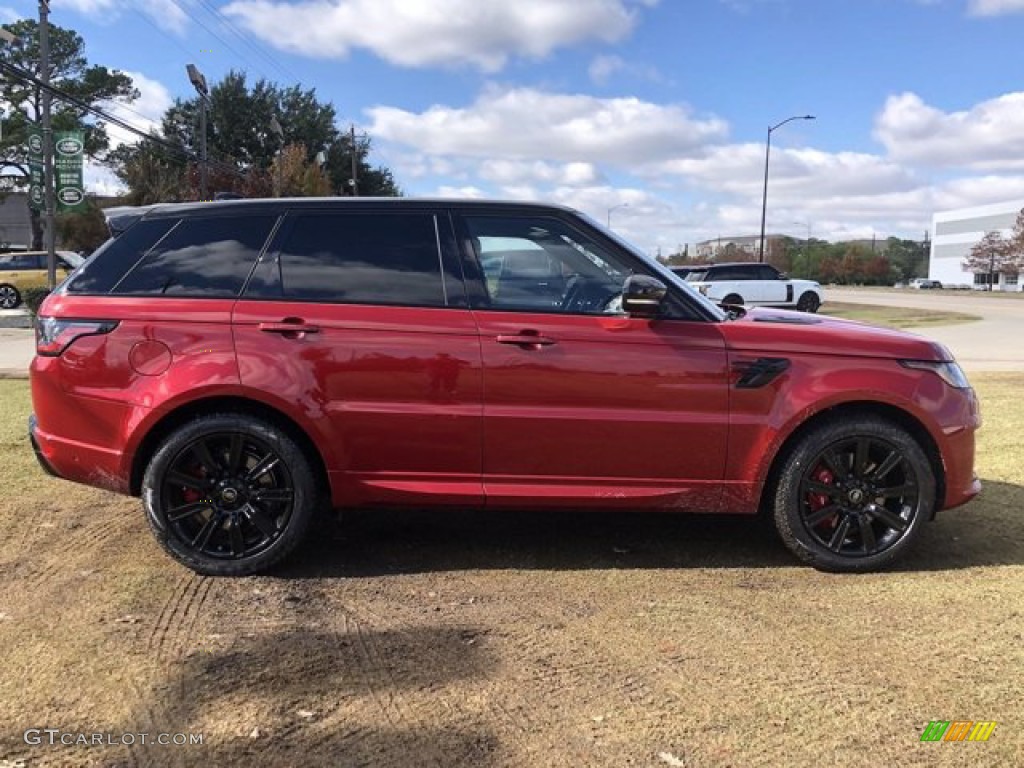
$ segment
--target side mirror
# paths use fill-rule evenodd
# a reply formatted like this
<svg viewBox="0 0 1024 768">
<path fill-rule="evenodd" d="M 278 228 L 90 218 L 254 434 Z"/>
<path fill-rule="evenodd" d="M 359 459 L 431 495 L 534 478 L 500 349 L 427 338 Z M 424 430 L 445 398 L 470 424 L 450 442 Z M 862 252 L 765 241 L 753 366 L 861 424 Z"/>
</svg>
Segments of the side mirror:
<svg viewBox="0 0 1024 768">
<path fill-rule="evenodd" d="M 622 298 L 623 311 L 631 316 L 645 318 L 655 318 L 660 312 L 662 303 L 667 294 L 667 286 L 658 279 L 645 275 L 630 275 L 624 282 Z"/>
</svg>

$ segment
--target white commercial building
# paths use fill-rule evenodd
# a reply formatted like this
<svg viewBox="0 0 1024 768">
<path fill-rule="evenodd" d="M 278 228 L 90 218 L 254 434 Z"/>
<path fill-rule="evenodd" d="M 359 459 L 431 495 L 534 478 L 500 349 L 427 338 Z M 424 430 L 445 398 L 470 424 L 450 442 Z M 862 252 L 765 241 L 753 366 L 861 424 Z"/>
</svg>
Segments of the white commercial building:
<svg viewBox="0 0 1024 768">
<path fill-rule="evenodd" d="M 987 288 L 989 276 L 987 272 L 973 274 L 964 270 L 962 262 L 968 255 L 972 247 L 989 232 L 998 231 L 1005 237 L 1012 231 L 1016 218 L 1024 207 L 1024 199 L 1002 203 L 942 212 L 933 215 L 932 238 L 928 278 L 940 281 L 944 286 L 967 284 L 977 289 Z M 1020 278 L 1017 274 L 995 274 L 992 290 L 1018 291 L 1022 288 Z"/>
</svg>

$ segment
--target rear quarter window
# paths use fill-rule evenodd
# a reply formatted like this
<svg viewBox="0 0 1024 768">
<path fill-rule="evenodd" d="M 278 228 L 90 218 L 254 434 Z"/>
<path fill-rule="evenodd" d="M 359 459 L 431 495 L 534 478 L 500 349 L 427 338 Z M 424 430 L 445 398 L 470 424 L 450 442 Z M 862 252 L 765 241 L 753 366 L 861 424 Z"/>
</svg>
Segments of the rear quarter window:
<svg viewBox="0 0 1024 768">
<path fill-rule="evenodd" d="M 230 298 L 238 295 L 264 246 L 276 220 L 274 214 L 254 214 L 238 216 L 194 217 L 185 218 L 148 251 L 142 259 L 114 286 L 112 293 L 122 295 L 157 295 L 217 298 Z"/>
<path fill-rule="evenodd" d="M 80 270 L 68 283 L 65 289 L 70 294 L 106 294 L 134 267 L 147 251 L 151 249 L 180 220 L 172 218 L 155 219 L 139 221 L 117 237 L 110 239 L 93 253 Z"/>
</svg>

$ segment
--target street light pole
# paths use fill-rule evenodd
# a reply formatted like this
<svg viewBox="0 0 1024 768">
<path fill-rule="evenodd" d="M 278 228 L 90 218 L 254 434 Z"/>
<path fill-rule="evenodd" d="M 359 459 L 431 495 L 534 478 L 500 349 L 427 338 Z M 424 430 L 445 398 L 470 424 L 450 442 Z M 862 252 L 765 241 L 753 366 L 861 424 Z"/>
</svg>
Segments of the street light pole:
<svg viewBox="0 0 1024 768">
<path fill-rule="evenodd" d="M 279 141 L 279 148 L 277 154 L 276 172 L 275 197 L 282 197 L 282 154 L 284 143 L 284 138 L 283 129 L 275 114 L 270 119 L 269 126 L 271 130 L 277 137 Z"/>
<path fill-rule="evenodd" d="M 200 200 L 207 200 L 208 172 L 207 143 L 207 104 L 208 88 L 204 75 L 192 64 L 188 64 L 186 68 L 190 81 L 199 95 L 200 101 Z"/>
<path fill-rule="evenodd" d="M 607 228 L 611 230 L 611 214 L 612 212 L 621 208 L 629 207 L 629 202 L 625 202 L 609 207 L 607 210 Z"/>
<path fill-rule="evenodd" d="M 762 209 L 759 251 L 759 262 L 764 262 L 764 257 L 766 218 L 769 162 L 771 141 L 771 135 L 773 131 L 794 120 L 812 120 L 816 117 L 812 115 L 799 115 L 790 117 L 773 126 L 769 127 L 767 133 L 764 175 Z"/>
</svg>

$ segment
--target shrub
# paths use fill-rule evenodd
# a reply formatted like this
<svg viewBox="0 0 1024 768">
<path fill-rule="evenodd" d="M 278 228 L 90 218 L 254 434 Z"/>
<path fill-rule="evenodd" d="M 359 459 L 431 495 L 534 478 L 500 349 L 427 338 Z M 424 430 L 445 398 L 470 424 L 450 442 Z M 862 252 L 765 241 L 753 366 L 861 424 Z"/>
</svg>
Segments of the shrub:
<svg viewBox="0 0 1024 768">
<path fill-rule="evenodd" d="M 43 287 L 26 288 L 22 293 L 22 298 L 31 316 L 35 317 L 41 304 L 51 291 L 47 288 Z"/>
</svg>

